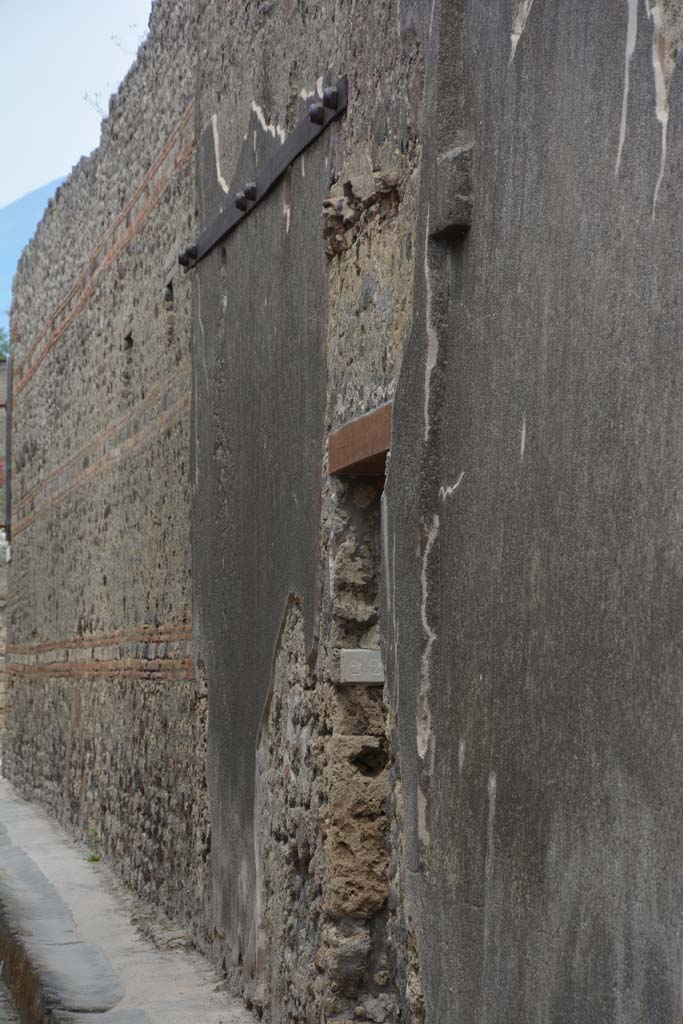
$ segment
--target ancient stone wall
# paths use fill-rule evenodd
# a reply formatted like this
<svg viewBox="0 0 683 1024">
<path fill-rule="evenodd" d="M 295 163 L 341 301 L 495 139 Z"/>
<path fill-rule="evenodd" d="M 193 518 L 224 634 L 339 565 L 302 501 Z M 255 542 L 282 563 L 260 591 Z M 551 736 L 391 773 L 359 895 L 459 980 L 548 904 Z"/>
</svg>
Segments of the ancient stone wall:
<svg viewBox="0 0 683 1024">
<path fill-rule="evenodd" d="M 99 149 L 78 164 L 53 201 L 21 261 L 15 282 L 11 324 L 13 367 L 13 556 L 10 569 L 8 716 L 2 768 L 24 795 L 40 800 L 71 829 L 110 855 L 127 882 L 198 928 L 202 923 L 209 884 L 207 858 L 210 840 L 205 785 L 206 692 L 192 661 L 189 533 L 190 287 L 175 271 L 177 249 L 194 227 L 194 4 L 188 0 L 164 0 L 154 6 L 149 33 L 133 69 L 111 102 Z"/>
<path fill-rule="evenodd" d="M 601 1020 L 666 1024 L 680 1017 L 682 883 L 678 778 L 683 767 L 680 640 L 682 455 L 680 320 L 681 3 L 425 0 L 358 2 L 157 0 L 148 44 L 112 107 L 99 152 L 81 163 L 57 195 L 19 269 L 13 310 L 15 515 L 9 624 L 9 702 L 3 770 L 83 837 L 93 834 L 130 883 L 184 921 L 264 1021 L 339 1024 Z M 173 272 L 175 254 L 226 211 L 307 114 L 309 104 L 342 74 L 348 77 L 348 109 L 293 163 L 243 222 L 188 273 Z M 329 434 L 393 398 L 393 431 L 387 478 L 329 474 Z M 340 676 L 341 650 L 382 648 L 387 687 L 345 685 Z"/>
<path fill-rule="evenodd" d="M 112 857 L 126 881 L 184 921 L 264 1019 L 391 1021 L 420 1000 L 418 971 L 406 966 L 400 847 L 390 815 L 396 773 L 382 688 L 341 688 L 338 655 L 343 646 L 379 647 L 381 480 L 332 479 L 326 469 L 327 432 L 392 398 L 410 319 L 426 17 L 420 5 L 388 1 L 362 8 L 157 0 L 146 46 L 111 107 L 99 151 L 81 162 L 58 193 L 18 268 L 12 316 L 14 378 L 14 502 L 9 664 L 10 710 L 3 768 L 25 795 L 43 801 L 68 826 Z M 349 113 L 294 164 L 249 223 L 190 275 L 178 271 L 175 254 L 235 198 L 235 181 L 258 170 L 307 111 L 308 104 L 338 73 L 349 76 Z M 194 582 L 190 594 L 190 493 Z"/>
<path fill-rule="evenodd" d="M 324 86 L 347 74 L 350 102 L 346 115 L 302 156 L 242 226 L 194 270 L 193 555 L 195 654 L 207 671 L 209 694 L 209 787 L 212 822 L 215 946 L 233 983 L 269 1021 L 394 1021 L 411 1001 L 420 1010 L 419 986 L 404 955 L 406 929 L 399 885 L 390 880 L 390 866 L 398 873 L 400 854 L 392 852 L 390 817 L 393 763 L 382 689 L 339 686 L 339 652 L 343 647 L 379 646 L 380 483 L 328 477 L 326 451 L 327 433 L 392 398 L 412 309 L 415 202 L 419 176 L 423 78 L 422 47 L 430 16 L 424 5 L 388 1 L 370 5 L 206 3 L 200 10 L 199 127 L 198 146 L 200 229 L 210 224 L 295 127 Z M 228 15 L 233 31 L 227 39 L 219 27 Z"/>
</svg>

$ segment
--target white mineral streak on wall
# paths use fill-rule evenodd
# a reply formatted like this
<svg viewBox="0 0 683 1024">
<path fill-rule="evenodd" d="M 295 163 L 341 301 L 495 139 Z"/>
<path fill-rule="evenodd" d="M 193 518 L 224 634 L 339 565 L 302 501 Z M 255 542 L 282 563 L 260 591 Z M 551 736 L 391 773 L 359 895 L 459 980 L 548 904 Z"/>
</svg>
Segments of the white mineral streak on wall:
<svg viewBox="0 0 683 1024">
<path fill-rule="evenodd" d="M 291 167 L 287 171 L 284 178 L 282 190 L 283 202 L 283 214 L 286 225 L 286 234 L 289 234 L 291 222 L 292 198 L 292 189 L 293 173 Z"/>
<path fill-rule="evenodd" d="M 199 274 L 196 279 L 197 283 L 197 317 L 200 330 L 201 340 L 201 355 L 206 387 L 205 400 L 208 400 L 209 389 L 208 372 L 206 360 L 206 342 L 205 329 L 203 321 L 202 312 L 201 281 Z M 197 421 L 197 410 L 198 402 L 195 395 L 194 407 L 195 415 L 195 491 L 198 487 L 199 483 L 199 433 Z"/>
<path fill-rule="evenodd" d="M 525 29 L 526 23 L 533 5 L 533 0 L 520 0 L 511 35 L 511 51 L 509 61 L 510 66 L 513 63 L 519 41 Z"/>
<path fill-rule="evenodd" d="M 667 44 L 665 20 L 660 0 L 651 4 L 649 0 L 644 0 L 647 15 L 652 23 L 652 62 L 655 86 L 655 107 L 656 117 L 661 129 L 660 166 L 654 192 L 652 208 L 652 218 L 654 221 L 659 191 L 666 167 L 669 112 L 668 90 L 673 68 L 667 60 Z M 626 128 L 630 82 L 630 65 L 637 39 L 638 0 L 626 0 L 628 15 L 626 39 L 624 81 L 619 144 L 614 175 L 619 173 L 621 158 L 626 135 Z"/>
<path fill-rule="evenodd" d="M 486 887 L 484 913 L 484 932 L 483 936 L 484 956 L 485 962 L 488 953 L 491 934 L 491 917 L 493 908 L 492 891 L 492 886 L 494 867 L 494 833 L 497 795 L 497 780 L 495 770 L 490 770 L 488 780 L 488 811 L 487 838 L 485 862 L 485 879 Z"/>
<path fill-rule="evenodd" d="M 492 770 L 489 772 L 488 785 L 489 813 L 488 814 L 487 875 L 489 874 L 489 853 L 493 854 L 493 834 L 495 818 L 497 789 L 496 771 Z"/>
<path fill-rule="evenodd" d="M 258 120 L 263 130 L 271 134 L 273 138 L 279 138 L 282 144 L 285 140 L 286 134 L 284 129 L 278 125 L 268 123 L 265 118 L 262 108 L 252 100 L 251 107 L 252 111 L 256 114 Z"/>
<path fill-rule="evenodd" d="M 220 145 L 218 129 L 218 121 L 217 114 L 212 115 L 212 124 L 216 172 L 218 182 L 224 193 L 229 194 L 229 187 L 222 174 L 220 164 Z"/>
<path fill-rule="evenodd" d="M 652 59 L 655 81 L 656 103 L 656 116 L 661 126 L 661 142 L 660 169 L 654 192 L 652 212 L 652 220 L 655 218 L 657 200 L 666 165 L 668 122 L 669 118 L 668 83 L 665 67 L 665 61 L 666 41 L 663 29 L 662 13 L 659 1 L 648 9 L 648 14 L 653 24 Z"/>
<path fill-rule="evenodd" d="M 429 264 L 429 234 L 430 212 L 428 207 L 424 257 L 424 268 L 426 292 L 426 317 L 427 351 L 425 370 L 424 409 L 424 441 L 428 440 L 430 429 L 429 406 L 431 382 L 431 377 L 437 361 L 439 344 L 437 333 L 432 321 L 433 309 L 433 294 Z"/>
<path fill-rule="evenodd" d="M 523 461 L 525 452 L 526 444 L 527 427 L 526 420 L 526 415 L 523 416 L 521 435 L 520 448 L 520 461 Z"/>
<path fill-rule="evenodd" d="M 440 491 L 440 498 L 444 501 L 452 495 L 459 487 L 464 477 L 464 471 L 461 471 L 456 481 L 448 487 L 441 486 Z"/>
<path fill-rule="evenodd" d="M 393 693 L 391 697 L 391 704 L 393 711 L 397 709 L 399 700 L 400 672 L 398 659 L 399 639 L 399 625 L 396 609 L 396 534 L 393 534 L 390 554 L 389 529 L 389 513 L 385 490 L 381 498 L 381 529 L 382 563 L 384 577 L 385 597 L 388 615 L 391 621 L 393 658 L 392 668 L 393 676 Z"/>
<path fill-rule="evenodd" d="M 420 688 L 418 700 L 417 727 L 417 751 L 420 758 L 424 759 L 428 750 L 431 733 L 431 713 L 429 705 L 430 675 L 430 664 L 432 647 L 437 637 L 428 620 L 427 608 L 429 592 L 428 583 L 428 563 L 434 545 L 438 536 L 440 525 L 439 516 L 435 514 L 427 536 L 422 559 L 421 578 L 422 597 L 421 606 L 421 619 L 424 636 L 428 639 L 422 653 L 420 676 Z"/>
<path fill-rule="evenodd" d="M 628 12 L 625 52 L 623 95 L 619 143 L 614 176 L 618 176 L 626 131 L 629 92 L 630 84 L 630 66 L 636 43 L 637 35 L 637 28 L 638 0 L 626 0 Z"/>
</svg>

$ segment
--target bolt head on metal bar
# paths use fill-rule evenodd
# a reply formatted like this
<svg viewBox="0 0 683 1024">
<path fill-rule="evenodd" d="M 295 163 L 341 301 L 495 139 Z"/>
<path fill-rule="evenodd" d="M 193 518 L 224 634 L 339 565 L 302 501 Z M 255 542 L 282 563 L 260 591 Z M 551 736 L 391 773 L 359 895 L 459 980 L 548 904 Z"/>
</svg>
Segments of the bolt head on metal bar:
<svg viewBox="0 0 683 1024">
<path fill-rule="evenodd" d="M 309 115 L 310 119 L 314 124 L 321 125 L 324 123 L 324 108 L 322 103 L 317 102 L 309 105 Z"/>
<path fill-rule="evenodd" d="M 197 259 L 198 249 L 197 244 L 193 243 L 185 248 L 178 256 L 178 263 L 182 266 L 186 268 Z"/>
<path fill-rule="evenodd" d="M 336 110 L 338 105 L 338 90 L 336 86 L 326 87 L 323 93 L 323 105 L 330 109 Z"/>
<path fill-rule="evenodd" d="M 244 192 L 241 191 L 236 194 L 234 202 L 238 210 L 245 211 L 247 208 L 247 198 Z"/>
<path fill-rule="evenodd" d="M 251 202 L 255 201 L 257 194 L 257 188 L 255 182 L 247 182 L 244 186 L 244 194 L 249 201 Z"/>
</svg>

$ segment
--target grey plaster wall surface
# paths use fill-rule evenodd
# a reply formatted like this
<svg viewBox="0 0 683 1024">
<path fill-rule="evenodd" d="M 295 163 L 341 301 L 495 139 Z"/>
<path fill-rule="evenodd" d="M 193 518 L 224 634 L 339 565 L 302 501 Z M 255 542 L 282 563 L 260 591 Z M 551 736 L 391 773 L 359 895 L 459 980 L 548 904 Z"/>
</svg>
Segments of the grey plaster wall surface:
<svg viewBox="0 0 683 1024">
<path fill-rule="evenodd" d="M 681 1017 L 682 824 L 678 781 L 683 767 L 681 680 L 681 506 L 683 420 L 681 414 L 681 202 L 683 79 L 673 60 L 681 21 L 677 5 L 537 1 L 517 4 L 437 3 L 430 42 L 429 126 L 420 199 L 415 320 L 399 384 L 386 502 L 386 645 L 405 803 L 409 901 L 417 922 L 427 1020 L 671 1022 Z M 472 228 L 451 244 L 430 238 L 430 219 L 439 201 L 439 153 L 462 142 L 474 143 Z M 444 120 L 438 104 L 450 88 L 462 96 L 461 108 Z"/>
<path fill-rule="evenodd" d="M 215 848 L 214 871 L 218 894 L 217 917 L 238 940 L 234 956 L 253 958 L 253 935 L 241 934 L 250 915 L 253 891 L 255 744 L 270 678 L 274 646 L 290 592 L 299 596 L 305 612 L 307 647 L 312 648 L 319 587 L 318 565 L 321 461 L 325 404 L 325 258 L 319 220 L 327 185 L 326 160 L 335 136 L 331 134 L 306 154 L 306 183 L 299 172 L 291 175 L 291 213 L 284 219 L 282 190 L 278 188 L 195 274 L 195 309 L 194 410 L 216 410 L 196 435 L 193 454 L 195 615 L 198 621 L 201 653 L 209 679 L 209 776 Z M 204 324 L 211 325 L 209 339 L 201 332 Z"/>
</svg>

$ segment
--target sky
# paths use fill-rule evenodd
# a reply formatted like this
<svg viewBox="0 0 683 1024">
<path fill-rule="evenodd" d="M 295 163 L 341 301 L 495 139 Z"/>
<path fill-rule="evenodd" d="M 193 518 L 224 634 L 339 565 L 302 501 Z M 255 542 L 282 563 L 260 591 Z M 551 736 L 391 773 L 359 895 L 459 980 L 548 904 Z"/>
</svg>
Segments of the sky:
<svg viewBox="0 0 683 1024">
<path fill-rule="evenodd" d="M 107 112 L 109 97 L 123 79 L 147 30 L 152 0 L 0 0 L 0 208 L 57 178 L 65 176 L 81 156 L 92 151 L 98 144 L 102 114 Z"/>
</svg>

